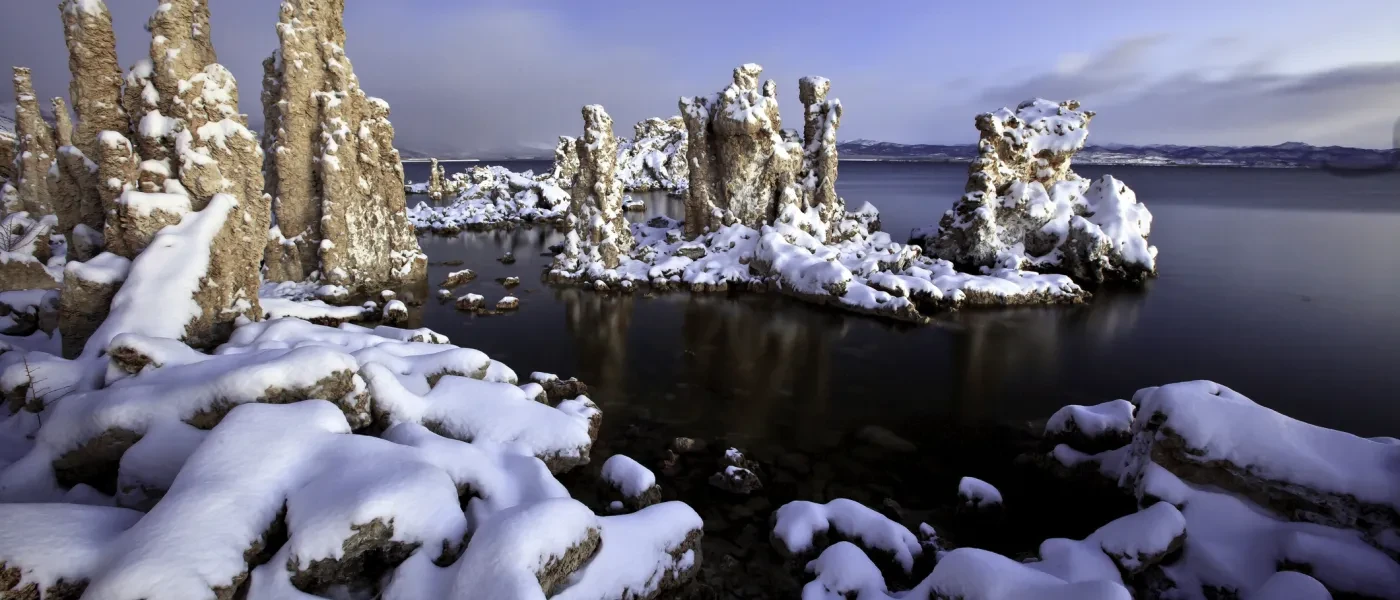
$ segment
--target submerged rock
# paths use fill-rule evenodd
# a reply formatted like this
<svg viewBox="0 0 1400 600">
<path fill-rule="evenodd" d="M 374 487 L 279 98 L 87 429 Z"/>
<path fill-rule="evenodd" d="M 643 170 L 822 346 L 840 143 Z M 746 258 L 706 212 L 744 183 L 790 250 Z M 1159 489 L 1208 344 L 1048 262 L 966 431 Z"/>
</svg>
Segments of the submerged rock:
<svg viewBox="0 0 1400 600">
<path fill-rule="evenodd" d="M 1010 109 L 979 115 L 976 122 L 981 136 L 978 156 L 972 163 L 965 194 L 941 219 L 936 232 L 919 240 L 930 254 L 949 260 L 963 269 L 992 268 L 1029 269 L 1065 273 L 1081 281 L 1099 282 L 1109 280 L 1140 282 L 1155 275 L 1156 248 L 1148 244 L 1152 216 L 1126 185 L 1109 175 L 1093 181 L 1081 178 L 1070 169 L 1070 158 L 1084 145 L 1093 111 L 1081 111 L 1077 102 L 1054 103 L 1037 98 Z"/>
</svg>

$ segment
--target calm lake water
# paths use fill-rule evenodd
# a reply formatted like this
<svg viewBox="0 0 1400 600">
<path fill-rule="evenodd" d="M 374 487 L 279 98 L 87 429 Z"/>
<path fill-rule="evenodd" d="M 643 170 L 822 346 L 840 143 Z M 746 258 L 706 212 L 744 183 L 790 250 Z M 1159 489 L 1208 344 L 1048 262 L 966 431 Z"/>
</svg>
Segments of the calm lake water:
<svg viewBox="0 0 1400 600">
<path fill-rule="evenodd" d="M 547 247 L 560 239 L 551 229 L 522 229 L 422 238 L 434 287 L 452 269 L 441 261 L 460 259 L 480 277 L 455 293 L 477 292 L 493 302 L 506 292 L 494 279 L 509 275 L 521 277 L 519 313 L 476 317 L 431 300 L 423 308 L 422 323 L 466 346 L 479 348 L 524 374 L 540 370 L 578 377 L 589 384 L 613 426 L 624 426 L 630 416 L 663 423 L 688 435 L 804 447 L 869 424 L 882 426 L 913 440 L 941 431 L 1045 418 L 1062 405 L 1126 398 L 1141 387 L 1192 379 L 1213 379 L 1290 416 L 1365 436 L 1400 435 L 1400 175 L 1344 179 L 1319 171 L 1141 167 L 1077 168 L 1087 178 L 1110 172 L 1130 185 L 1155 214 L 1151 241 L 1160 248 L 1158 277 L 1142 290 L 1098 290 L 1089 305 L 1074 307 L 967 310 L 938 316 L 936 325 L 912 328 L 778 298 L 745 294 L 612 296 L 546 287 L 539 279 Z M 842 162 L 838 190 L 852 208 L 867 200 L 881 209 L 883 227 L 899 240 L 913 227 L 935 222 L 961 193 L 967 166 L 917 163 Z M 681 199 L 648 194 L 649 210 L 629 218 L 681 213 Z M 425 163 L 406 166 L 410 181 L 426 180 Z M 509 168 L 547 170 L 548 162 L 515 162 Z M 494 260 L 508 250 L 519 260 L 509 267 Z M 449 173 L 473 163 L 446 163 Z"/>
</svg>

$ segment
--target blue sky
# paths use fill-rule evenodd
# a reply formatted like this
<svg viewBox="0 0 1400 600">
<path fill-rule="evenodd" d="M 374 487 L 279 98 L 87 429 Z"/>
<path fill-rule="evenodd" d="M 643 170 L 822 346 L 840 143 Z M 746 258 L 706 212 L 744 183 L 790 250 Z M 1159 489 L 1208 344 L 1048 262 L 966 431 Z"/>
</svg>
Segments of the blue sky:
<svg viewBox="0 0 1400 600">
<path fill-rule="evenodd" d="M 728 2 L 538 1 L 466 2 L 443 0 L 347 1 L 348 51 L 365 90 L 390 101 L 401 146 L 432 151 L 504 148 L 515 145 L 550 145 L 557 135 L 578 133 L 582 104 L 604 103 L 624 136 L 637 119 L 675 114 L 678 96 L 713 93 L 725 85 L 735 64 L 757 62 L 778 82 L 784 114 L 795 124 L 797 77 L 826 75 L 846 109 L 840 137 L 951 144 L 973 141 L 973 115 L 1032 97 L 1077 98 L 1096 112 L 1091 143 L 1271 144 L 1287 141 L 1389 148 L 1400 105 L 1400 2 L 1375 0 L 1279 1 L 1074 2 Z M 275 47 L 276 0 L 212 0 L 215 48 L 242 84 L 242 107 L 256 122 L 260 59 Z M 33 67 L 40 94 L 65 94 L 68 76 L 56 0 L 26 0 L 0 23 L 0 58 Z M 124 66 L 142 56 L 150 39 L 140 28 L 156 1 L 110 0 Z"/>
</svg>

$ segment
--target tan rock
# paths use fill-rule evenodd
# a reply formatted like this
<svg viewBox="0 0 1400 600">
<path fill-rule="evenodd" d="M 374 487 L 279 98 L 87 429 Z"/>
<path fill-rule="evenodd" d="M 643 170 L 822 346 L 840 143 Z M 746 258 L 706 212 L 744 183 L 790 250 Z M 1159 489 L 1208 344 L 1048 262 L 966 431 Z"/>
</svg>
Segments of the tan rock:
<svg viewBox="0 0 1400 600">
<path fill-rule="evenodd" d="M 97 177 L 97 192 L 104 219 L 103 236 L 107 251 L 132 259 L 140 249 L 131 247 L 123 225 L 122 204 L 119 200 L 126 191 L 134 189 L 137 181 L 139 161 L 128 138 L 112 131 L 100 133 L 96 157 L 98 166 Z"/>
<path fill-rule="evenodd" d="M 7 214 L 0 222 L 0 291 L 27 289 L 53 289 L 59 286 L 60 273 L 47 267 L 51 255 L 49 249 L 49 231 L 57 224 L 53 215 L 34 220 L 25 212 Z"/>
<path fill-rule="evenodd" d="M 103 227 L 103 214 L 97 188 L 97 177 L 98 165 L 88 159 L 84 151 L 75 145 L 74 132 L 66 104 L 61 97 L 52 100 L 56 123 L 55 129 L 57 149 L 56 170 L 50 172 L 50 193 L 58 219 L 60 233 L 71 236 L 73 229 L 80 224 L 94 231 L 101 231 Z M 80 261 L 91 255 L 78 256 Z"/>
<path fill-rule="evenodd" d="M 78 119 L 74 140 L 77 147 L 88 157 L 96 156 L 99 132 L 111 130 L 126 134 L 130 129 L 130 123 L 122 104 L 122 91 L 123 77 L 117 58 L 115 40 L 110 13 L 102 0 L 63 0 L 59 6 L 64 25 L 64 33 L 69 55 L 69 68 L 72 75 L 69 91 Z"/>
<path fill-rule="evenodd" d="M 435 200 L 441 200 L 445 194 L 444 175 L 443 169 L 436 158 L 431 158 L 430 177 L 427 190 L 429 197 Z"/>
<path fill-rule="evenodd" d="M 688 131 L 687 147 L 690 182 L 686 205 L 687 237 L 691 238 L 723 225 L 737 222 L 755 228 L 772 221 L 780 211 L 780 204 L 800 202 L 795 180 L 802 163 L 801 145 L 782 134 L 775 84 L 770 80 L 759 89 L 758 81 L 763 69 L 754 63 L 735 68 L 732 84 L 719 94 L 706 98 L 681 98 L 680 109 Z"/>
<path fill-rule="evenodd" d="M 127 258 L 110 253 L 102 253 L 85 262 L 68 262 L 65 268 L 63 285 L 59 305 L 59 330 L 62 336 L 62 353 L 65 358 L 75 358 L 80 355 L 88 338 L 95 332 L 109 313 L 111 301 L 125 280 L 130 268 L 130 262 Z"/>
<path fill-rule="evenodd" d="M 835 188 L 839 163 L 836 134 L 842 114 L 842 106 L 839 100 L 826 100 L 830 87 L 830 81 L 821 77 L 805 77 L 799 80 L 799 98 L 804 107 L 804 150 L 803 171 L 799 178 L 804 187 L 804 208 L 816 208 L 822 220 L 828 224 L 836 224 L 845 214 L 844 202 L 837 194 Z"/>
<path fill-rule="evenodd" d="M 285 0 L 278 29 L 281 46 L 274 62 L 265 66 L 264 111 L 276 106 L 275 129 L 265 134 L 264 144 L 273 156 L 269 192 L 273 194 L 278 227 L 267 243 L 268 278 L 300 280 L 318 272 L 325 282 L 365 289 L 423 279 L 427 264 L 407 219 L 400 158 L 393 146 L 393 129 L 388 119 L 389 105 L 362 92 L 344 50 L 343 3 L 329 0 Z"/>
<path fill-rule="evenodd" d="M 0 131 L 0 181 L 6 181 L 14 177 L 15 173 L 13 168 L 15 160 L 17 156 L 17 141 L 12 132 L 6 131 Z M 9 212 L 0 207 L 0 213 Z"/>
<path fill-rule="evenodd" d="M 622 211 L 622 191 L 616 176 L 618 140 L 613 133 L 612 120 L 601 105 L 587 105 L 582 110 L 585 127 L 584 135 L 575 142 L 579 163 L 578 173 L 573 181 L 569 222 L 573 232 L 562 260 L 579 260 L 596 261 L 605 268 L 616 268 L 621 259 L 635 244 Z"/>
<path fill-rule="evenodd" d="M 16 103 L 16 130 L 18 159 L 14 183 L 22 210 L 36 216 L 54 214 L 54 207 L 47 181 L 47 175 L 56 158 L 56 148 L 52 129 L 42 118 L 32 84 L 30 69 L 23 67 L 14 67 L 13 75 Z"/>
<path fill-rule="evenodd" d="M 567 189 L 572 187 L 572 182 L 579 169 L 579 159 L 576 144 L 576 138 L 568 136 L 560 136 L 554 152 L 554 162 L 549 177 L 553 179 L 562 187 Z"/>
</svg>

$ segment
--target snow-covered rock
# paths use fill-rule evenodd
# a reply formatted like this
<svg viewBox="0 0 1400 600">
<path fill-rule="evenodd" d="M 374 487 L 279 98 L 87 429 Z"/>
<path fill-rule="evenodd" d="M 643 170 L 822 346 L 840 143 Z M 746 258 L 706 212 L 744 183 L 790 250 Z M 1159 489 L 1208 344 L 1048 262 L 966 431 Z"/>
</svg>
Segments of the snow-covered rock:
<svg viewBox="0 0 1400 600">
<path fill-rule="evenodd" d="M 618 454 L 609 458 L 603 465 L 601 473 L 602 481 L 608 486 L 610 495 L 620 496 L 622 503 L 632 511 L 655 504 L 661 500 L 661 489 L 657 483 L 655 475 L 647 468 L 628 456 Z"/>
<path fill-rule="evenodd" d="M 784 205 L 796 203 L 800 194 L 795 180 L 802 163 L 802 146 L 794 140 L 795 135 L 783 133 L 774 81 L 758 84 L 763 68 L 755 64 L 746 64 L 734 69 L 732 83 L 718 94 L 680 98 L 679 108 L 687 130 L 687 151 L 690 181 L 686 203 L 686 239 L 692 239 L 727 225 L 739 224 L 756 229 L 774 221 Z"/>
<path fill-rule="evenodd" d="M 661 191 L 681 193 L 688 187 L 687 142 L 685 122 L 678 116 L 668 119 L 650 118 L 635 124 L 633 137 L 629 140 L 618 140 L 617 175 L 619 185 L 627 192 Z M 563 172 L 567 171 L 567 165 L 558 168 Z M 556 151 L 556 163 L 560 157 Z"/>
<path fill-rule="evenodd" d="M 520 223 L 559 223 L 569 213 L 571 180 L 559 180 L 546 176 L 536 177 L 532 172 L 516 173 L 499 166 L 475 166 L 467 171 L 453 174 L 447 184 L 447 188 L 461 190 L 453 201 L 445 206 L 436 207 L 421 202 L 409 210 L 409 221 L 419 230 L 427 230 L 439 233 L 454 233 L 464 230 L 475 230 Z"/>
<path fill-rule="evenodd" d="M 977 116 L 977 127 L 981 135 L 978 158 L 972 162 L 966 193 L 940 220 L 937 232 L 921 241 L 930 254 L 952 261 L 963 269 L 1021 268 L 1069 274 L 1079 281 L 1125 280 L 1138 283 L 1156 274 L 1156 248 L 1147 243 L 1153 216 L 1126 185 L 1109 175 L 1093 181 L 1079 177 L 1070 168 L 1070 158 L 1084 145 L 1093 111 L 1081 111 L 1077 102 L 1054 103 L 1037 98 L 1020 104 L 1015 111 L 1006 108 Z"/>
<path fill-rule="evenodd" d="M 74 358 L 81 354 L 88 339 L 100 326 L 107 317 L 113 300 L 129 273 L 132 261 L 106 251 L 84 262 L 68 262 L 65 267 L 59 310 L 60 329 L 63 340 L 63 354 L 65 358 Z"/>
<path fill-rule="evenodd" d="M 53 130 L 42 117 L 32 83 L 30 68 L 15 66 L 13 70 L 13 82 L 16 100 L 15 119 L 17 144 L 15 172 L 12 182 L 17 191 L 18 209 L 31 214 L 38 218 L 56 213 L 46 178 L 57 156 Z"/>
<path fill-rule="evenodd" d="M 34 289 L 57 289 L 61 284 L 66 255 L 54 255 L 50 241 L 50 232 L 57 222 L 56 217 L 50 215 L 36 219 L 31 217 L 29 213 L 21 211 L 7 214 L 0 218 L 0 291 Z"/>
<path fill-rule="evenodd" d="M 1054 444 L 1065 444 L 1078 451 L 1091 454 L 1122 447 L 1131 441 L 1135 407 L 1131 402 L 1120 399 L 1092 406 L 1068 405 L 1055 412 L 1046 423 L 1044 435 L 1048 442 Z"/>
<path fill-rule="evenodd" d="M 555 276 L 586 271 L 581 265 L 595 265 L 605 269 L 616 268 L 622 258 L 635 245 L 629 225 L 623 216 L 621 190 L 616 172 L 618 159 L 617 140 L 613 133 L 611 118 L 599 104 L 583 107 L 584 135 L 576 141 L 579 167 L 573 181 L 570 212 L 566 222 L 569 230 L 562 252 L 555 257 L 551 274 Z"/>
<path fill-rule="evenodd" d="M 269 116 L 262 143 L 267 150 L 268 193 L 273 196 L 277 223 L 265 246 L 269 280 L 300 281 L 317 274 L 320 280 L 364 291 L 386 284 L 406 284 L 423 279 L 427 264 L 407 216 L 403 172 L 386 101 L 368 96 L 360 86 L 345 51 L 343 5 L 312 0 L 284 0 L 277 29 L 281 46 L 264 64 L 263 112 Z"/>
<path fill-rule="evenodd" d="M 774 526 L 771 539 L 776 548 L 785 555 L 809 556 L 821 551 L 829 544 L 839 541 L 853 542 L 868 552 L 877 553 L 906 573 L 910 573 L 923 550 L 916 536 L 902 525 L 853 500 L 838 498 L 824 504 L 802 501 L 796 501 L 783 505 L 774 514 Z"/>
<path fill-rule="evenodd" d="M 959 502 L 962 506 L 977 511 L 996 509 L 1000 509 L 1003 502 L 1001 492 L 991 484 L 979 479 L 971 477 L 962 477 L 959 482 L 957 493 Z"/>
</svg>

